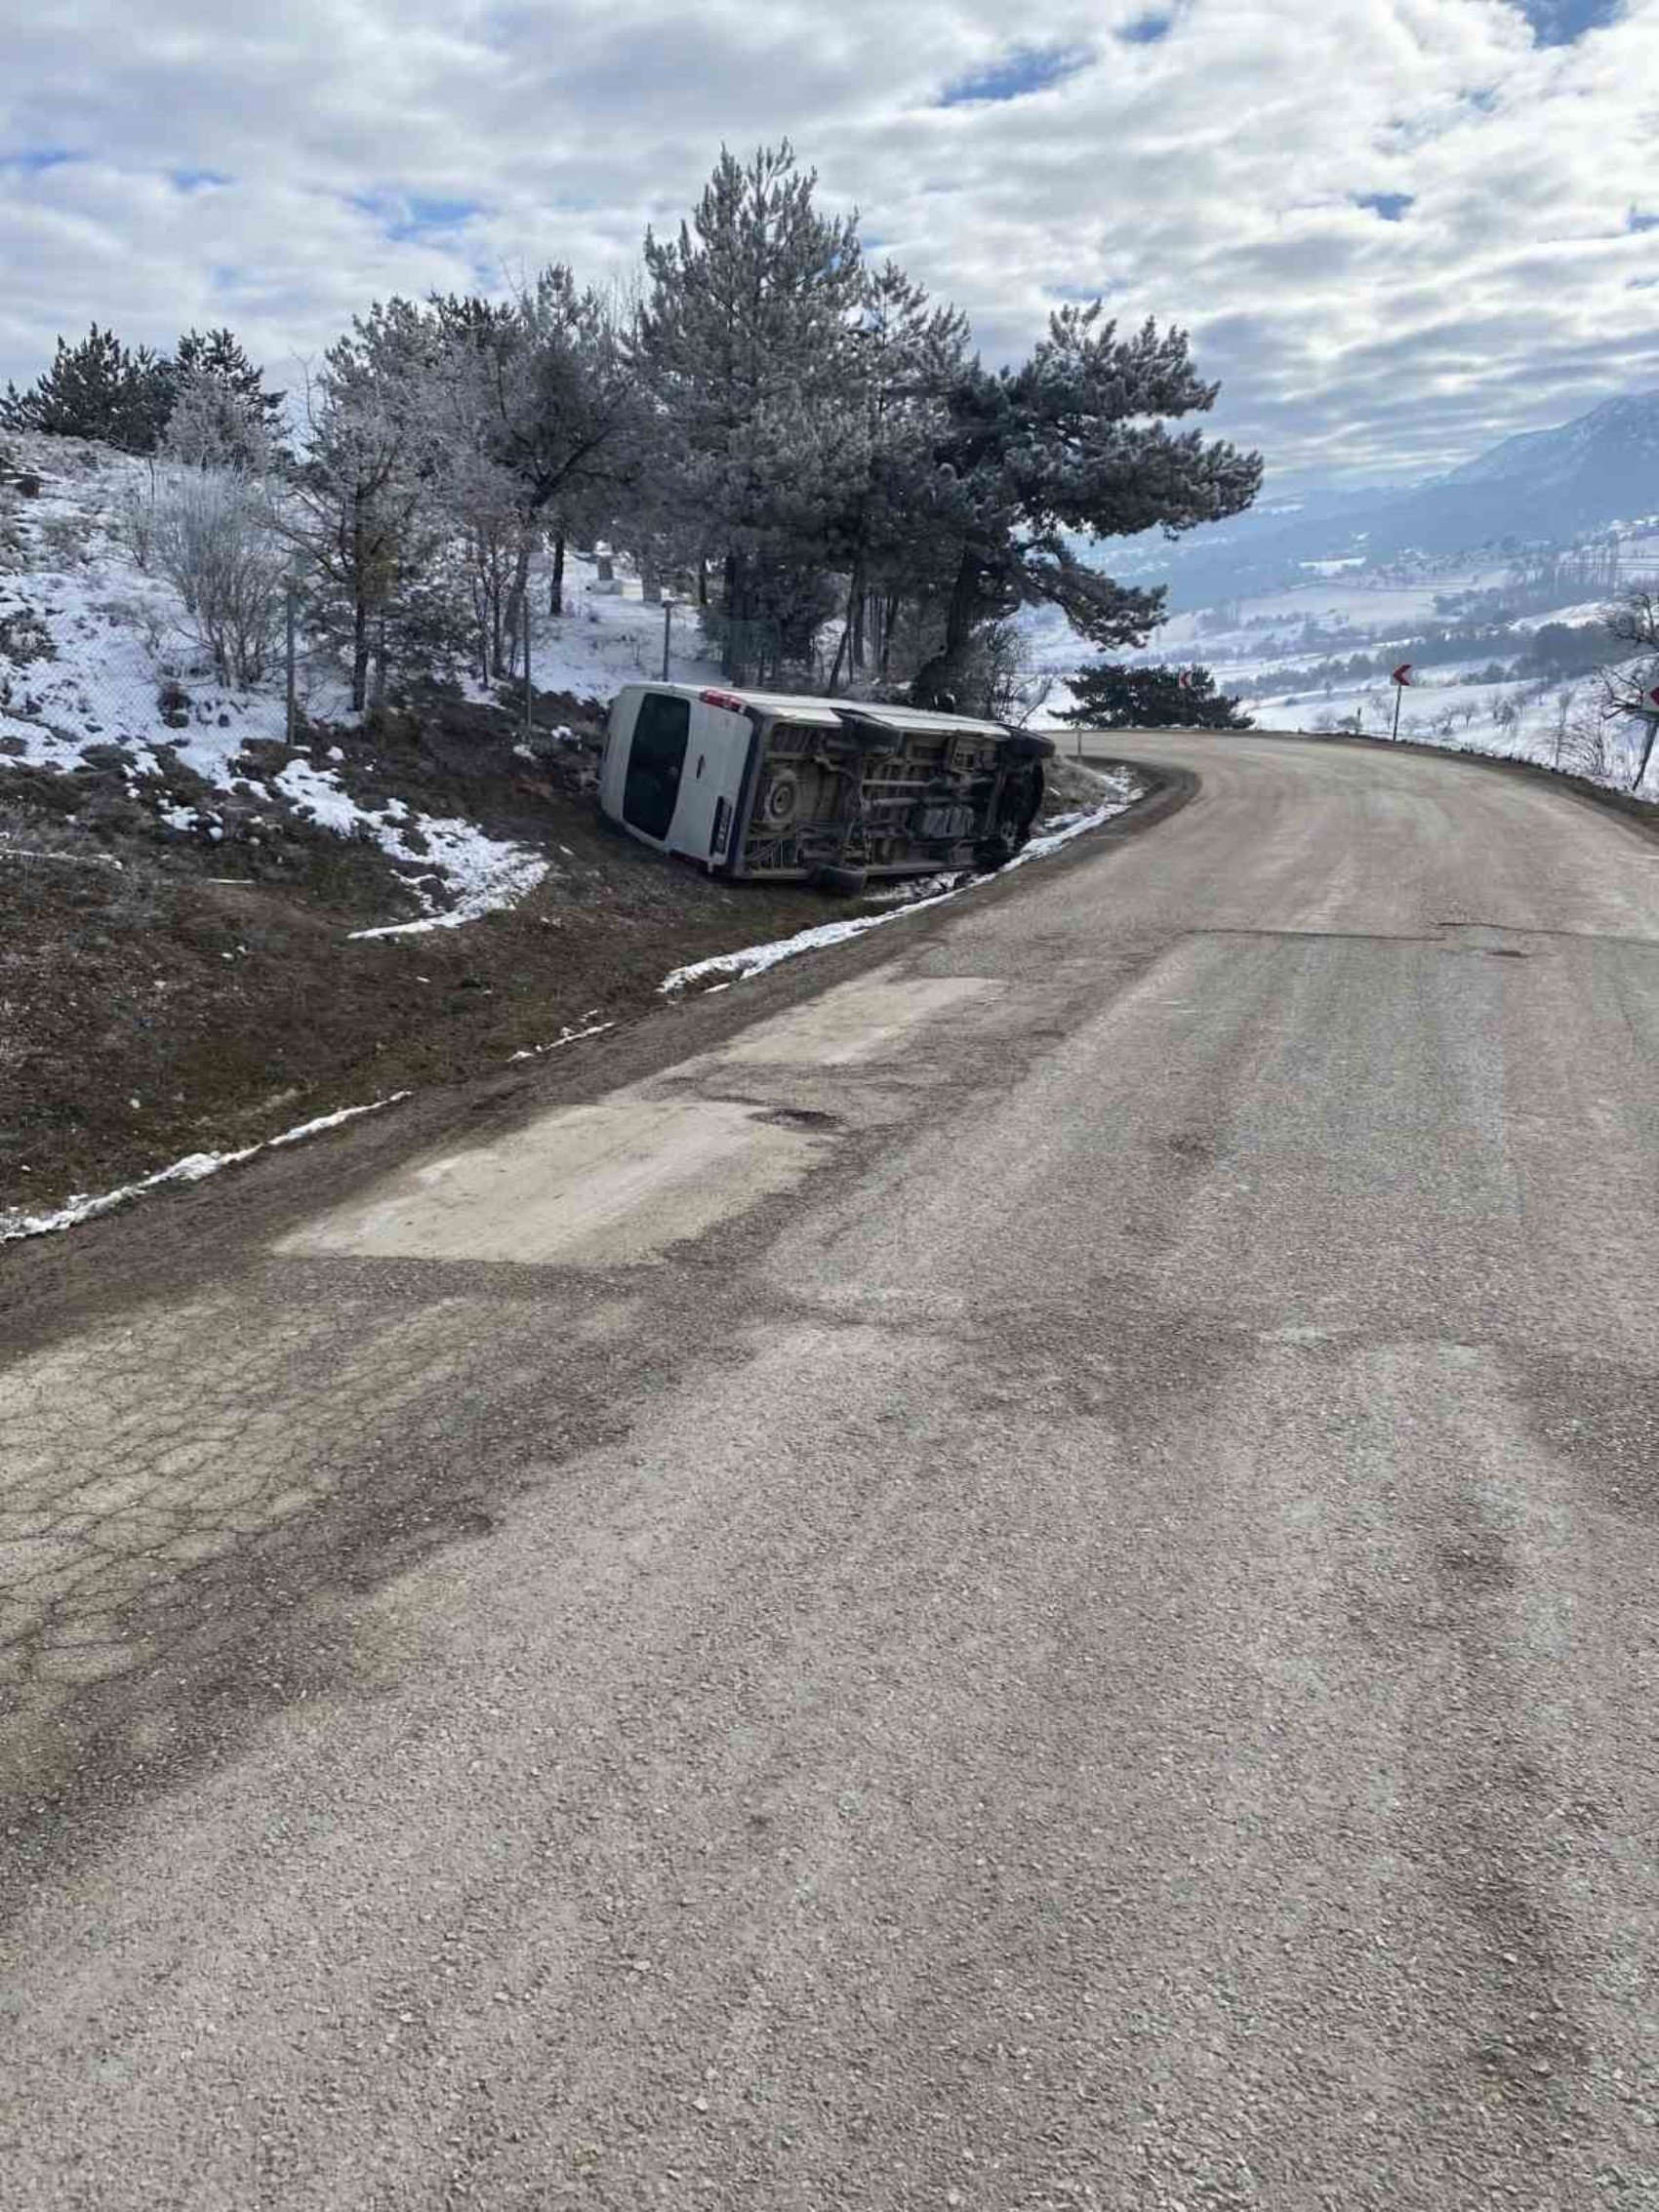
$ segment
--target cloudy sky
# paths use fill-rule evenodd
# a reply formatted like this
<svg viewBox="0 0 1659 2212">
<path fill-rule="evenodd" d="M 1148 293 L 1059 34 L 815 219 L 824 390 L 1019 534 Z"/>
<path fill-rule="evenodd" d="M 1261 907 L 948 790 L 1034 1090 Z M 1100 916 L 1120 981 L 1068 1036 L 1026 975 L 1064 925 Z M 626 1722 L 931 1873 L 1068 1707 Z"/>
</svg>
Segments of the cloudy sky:
<svg viewBox="0 0 1659 2212">
<path fill-rule="evenodd" d="M 26 380 L 95 317 L 130 339 L 169 344 L 182 327 L 227 323 L 285 380 L 375 296 L 497 287 L 551 259 L 597 279 L 632 264 L 643 225 L 677 223 L 719 148 L 789 137 L 833 207 L 861 209 L 865 240 L 965 307 L 988 355 L 1023 351 L 1057 302 L 1103 293 L 1121 319 L 1154 316 L 1192 329 L 1201 366 L 1225 384 L 1216 426 L 1266 451 L 1275 482 L 1418 475 L 1463 459 L 1507 432 L 1560 421 L 1611 393 L 1659 385 L 1659 0 L 290 0 L 228 28 L 223 0 L 9 0 L 0 120 L 0 375 Z"/>
</svg>

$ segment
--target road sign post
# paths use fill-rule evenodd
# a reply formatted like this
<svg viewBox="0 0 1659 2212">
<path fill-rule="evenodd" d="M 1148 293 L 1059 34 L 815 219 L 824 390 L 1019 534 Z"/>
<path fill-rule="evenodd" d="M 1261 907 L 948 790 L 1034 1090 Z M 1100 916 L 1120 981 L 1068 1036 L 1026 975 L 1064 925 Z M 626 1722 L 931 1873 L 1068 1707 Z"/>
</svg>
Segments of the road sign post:
<svg viewBox="0 0 1659 2212">
<path fill-rule="evenodd" d="M 1393 721 L 1392 739 L 1397 741 L 1401 702 L 1403 691 L 1410 681 L 1412 664 L 1402 664 L 1392 672 L 1391 680 L 1396 686 L 1396 703 Z"/>
</svg>

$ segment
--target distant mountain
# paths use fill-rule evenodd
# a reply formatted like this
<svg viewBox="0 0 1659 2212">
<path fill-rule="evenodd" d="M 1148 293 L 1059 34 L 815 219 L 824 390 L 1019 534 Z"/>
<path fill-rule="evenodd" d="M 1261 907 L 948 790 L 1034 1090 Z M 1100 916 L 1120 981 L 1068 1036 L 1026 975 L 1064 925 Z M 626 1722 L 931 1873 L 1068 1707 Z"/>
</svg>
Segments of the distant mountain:
<svg viewBox="0 0 1659 2212">
<path fill-rule="evenodd" d="M 1455 469 L 1414 487 L 1389 492 L 1315 492 L 1294 503 L 1268 503 L 1248 515 L 1170 543 L 1145 539 L 1113 569 L 1126 581 L 1168 581 L 1172 607 L 1199 605 L 1273 588 L 1297 577 L 1307 563 L 1364 555 L 1378 561 L 1411 550 L 1439 554 L 1473 551 L 1509 541 L 1560 543 L 1611 523 L 1659 513 L 1659 390 L 1613 398 L 1560 426 L 1513 436 Z"/>
<path fill-rule="evenodd" d="M 1659 487 L 1659 390 L 1610 399 L 1559 427 L 1513 436 L 1438 479 L 1439 487 L 1521 485 L 1536 493 L 1554 493 L 1607 508 L 1606 520 L 1625 512 L 1633 476 L 1645 477 L 1651 489 Z"/>
</svg>

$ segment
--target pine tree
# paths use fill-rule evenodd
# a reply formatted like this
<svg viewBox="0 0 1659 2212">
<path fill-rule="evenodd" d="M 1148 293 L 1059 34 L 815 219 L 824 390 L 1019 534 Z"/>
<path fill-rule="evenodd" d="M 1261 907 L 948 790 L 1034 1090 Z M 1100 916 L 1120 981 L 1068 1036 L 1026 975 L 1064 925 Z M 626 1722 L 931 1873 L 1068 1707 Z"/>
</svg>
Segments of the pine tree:
<svg viewBox="0 0 1659 2212">
<path fill-rule="evenodd" d="M 521 558 L 527 563 L 534 530 L 521 484 L 500 456 L 499 416 L 519 377 L 519 341 L 511 306 L 478 297 L 432 294 L 424 312 L 432 329 L 432 356 L 420 373 L 420 397 L 432 501 L 451 528 L 465 577 L 476 666 L 483 681 L 508 675 L 516 663 L 517 626 L 508 614 Z"/>
<path fill-rule="evenodd" d="M 567 534 L 599 530 L 630 496 L 644 459 L 646 406 L 627 355 L 615 302 L 603 292 L 579 289 L 568 266 L 552 265 L 507 302 L 434 297 L 429 307 L 442 338 L 431 378 L 439 435 L 439 495 L 466 533 L 487 673 L 506 674 L 514 670 L 532 552 L 542 539 L 553 541 L 556 571 Z"/>
<path fill-rule="evenodd" d="M 1160 527 L 1171 534 L 1243 510 L 1259 489 L 1262 462 L 1225 442 L 1168 430 L 1163 420 L 1209 410 L 1220 388 L 1197 379 L 1183 331 L 1158 332 L 1151 319 L 1132 337 L 1120 339 L 1097 302 L 1060 309 L 1029 360 L 1015 368 L 990 372 L 977 359 L 957 378 L 949 395 L 949 426 L 936 448 L 942 526 L 954 542 L 954 568 L 942 653 L 917 679 L 922 696 L 941 687 L 966 655 L 975 626 L 1030 604 L 1056 604 L 1077 631 L 1097 646 L 1140 644 L 1160 615 L 1163 592 L 1128 589 L 1078 558 L 1072 544 Z"/>
<path fill-rule="evenodd" d="M 360 712 L 369 703 L 371 667 L 378 647 L 403 597 L 425 583 L 438 548 L 429 506 L 436 466 L 431 427 L 422 411 L 423 379 L 434 360 L 437 342 L 432 321 L 407 301 L 396 299 L 375 307 L 328 351 L 307 403 L 307 450 L 284 522 L 291 543 L 309 571 L 312 610 L 320 629 L 339 633 L 349 669 L 352 707 Z"/>
<path fill-rule="evenodd" d="M 174 374 L 181 380 L 196 378 L 211 380 L 239 401 L 251 419 L 262 419 L 273 436 L 278 429 L 286 393 L 264 391 L 263 371 L 250 360 L 242 344 L 227 328 L 216 328 L 204 335 L 192 329 L 180 339 L 173 359 Z"/>
<path fill-rule="evenodd" d="M 1254 727 L 1247 716 L 1238 713 L 1239 700 L 1218 694 L 1212 672 L 1200 666 L 1178 669 L 1164 666 L 1097 664 L 1070 678 L 1074 704 L 1058 718 L 1080 728 L 1123 729 L 1198 728 L 1242 730 Z"/>
<path fill-rule="evenodd" d="M 834 690 L 844 668 L 851 678 L 870 661 L 885 673 L 896 608 L 904 598 L 933 599 L 949 586 L 951 546 L 940 533 L 932 447 L 945 428 L 945 395 L 965 363 L 968 339 L 967 319 L 952 306 L 934 306 L 924 290 L 890 261 L 868 275 L 855 337 L 859 409 L 847 429 L 847 455 L 860 458 L 857 470 L 847 470 L 847 504 L 837 519 L 833 553 L 848 577 L 846 615 L 829 688 Z"/>
<path fill-rule="evenodd" d="M 262 370 L 252 363 L 231 331 L 218 328 L 204 335 L 192 330 L 181 338 L 170 367 L 172 396 L 161 443 L 172 459 L 196 467 L 232 467 L 255 475 L 266 473 L 284 456 L 280 443 L 284 393 L 264 391 Z"/>
<path fill-rule="evenodd" d="M 566 535 L 602 528 L 635 487 L 644 455 L 645 401 L 628 358 L 616 299 L 593 288 L 579 289 L 568 266 L 553 263 L 508 304 L 510 344 L 504 371 L 491 381 L 489 432 L 492 456 L 515 482 L 526 525 L 510 597 L 509 615 L 515 623 L 527 590 L 531 542 L 535 535 L 551 535 L 560 560 Z"/>
<path fill-rule="evenodd" d="M 87 338 L 72 346 L 60 337 L 53 366 L 21 394 L 11 382 L 0 405 L 0 425 L 96 439 L 133 453 L 153 453 L 162 442 L 182 393 L 192 394 L 190 437 L 215 447 L 213 454 L 189 455 L 192 460 L 219 461 L 223 446 L 248 445 L 267 454 L 273 449 L 286 394 L 264 392 L 262 373 L 228 329 L 185 333 L 171 357 L 142 345 L 131 351 L 114 334 L 94 324 Z"/>
<path fill-rule="evenodd" d="M 857 405 L 856 325 L 865 288 L 855 219 L 826 218 L 814 206 L 815 173 L 799 173 L 788 142 L 740 162 L 725 148 L 689 222 L 669 244 L 647 233 L 644 248 L 648 293 L 637 321 L 636 351 L 674 451 L 670 471 L 678 512 L 703 533 L 705 552 L 718 567 L 727 673 L 742 676 L 756 650 L 773 660 L 811 633 L 828 585 L 830 523 L 847 502 L 846 425 Z"/>
<path fill-rule="evenodd" d="M 71 346 L 60 336 L 53 364 L 24 393 L 9 382 L 0 409 L 0 423 L 8 428 L 96 439 L 132 453 L 152 453 L 160 438 L 172 403 L 172 363 L 142 344 L 132 352 L 110 332 L 93 324 L 87 338 Z"/>
</svg>

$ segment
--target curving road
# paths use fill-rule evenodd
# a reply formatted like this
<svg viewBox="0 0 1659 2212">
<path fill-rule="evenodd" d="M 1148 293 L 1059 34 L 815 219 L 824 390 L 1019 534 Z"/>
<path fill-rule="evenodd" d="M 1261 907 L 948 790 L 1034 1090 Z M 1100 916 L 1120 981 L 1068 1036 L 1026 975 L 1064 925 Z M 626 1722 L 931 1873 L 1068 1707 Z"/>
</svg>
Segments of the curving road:
<svg viewBox="0 0 1659 2212">
<path fill-rule="evenodd" d="M 977 2207 L 989 2212 L 1430 2212 L 1659 2204 L 1659 839 L 1538 782 L 1442 758 L 1257 737 L 1133 741 L 1177 779 L 1153 824 L 547 1065 L 0 1260 L 0 1558 L 7 1762 L 0 1784 L 0 2201 L 28 2208 Z"/>
</svg>

